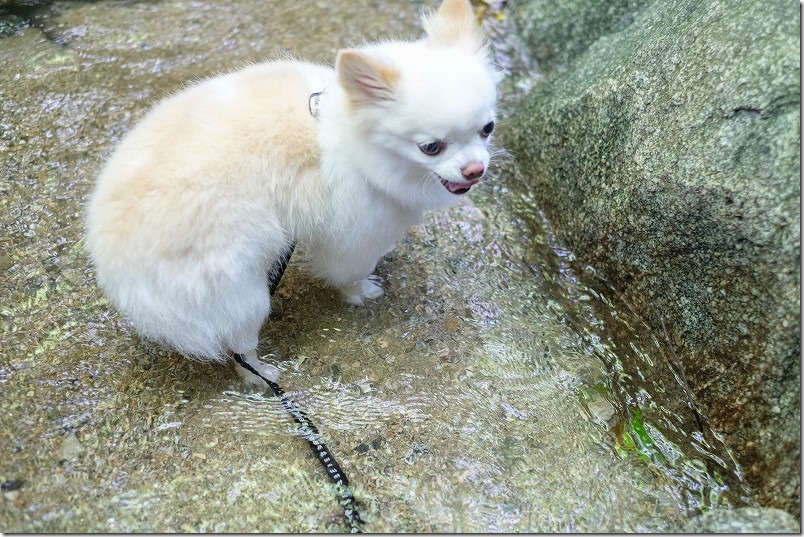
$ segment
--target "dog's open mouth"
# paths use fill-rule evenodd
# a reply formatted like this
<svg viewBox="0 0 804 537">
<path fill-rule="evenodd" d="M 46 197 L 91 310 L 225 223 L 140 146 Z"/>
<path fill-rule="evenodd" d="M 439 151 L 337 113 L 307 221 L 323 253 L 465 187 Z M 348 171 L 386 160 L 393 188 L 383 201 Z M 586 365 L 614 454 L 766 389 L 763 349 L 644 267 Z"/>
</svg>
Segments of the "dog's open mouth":
<svg viewBox="0 0 804 537">
<path fill-rule="evenodd" d="M 473 180 L 465 182 L 460 183 L 448 181 L 444 179 L 441 179 L 441 182 L 448 191 L 452 193 L 457 195 L 461 195 L 466 193 L 470 190 L 472 186 L 478 182 L 478 180 Z"/>
</svg>

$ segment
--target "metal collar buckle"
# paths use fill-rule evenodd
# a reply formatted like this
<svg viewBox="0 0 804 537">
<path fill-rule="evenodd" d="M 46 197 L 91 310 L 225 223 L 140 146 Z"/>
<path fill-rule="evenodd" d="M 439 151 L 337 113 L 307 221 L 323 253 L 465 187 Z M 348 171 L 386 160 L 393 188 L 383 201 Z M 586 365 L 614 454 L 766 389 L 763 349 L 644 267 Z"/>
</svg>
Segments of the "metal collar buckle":
<svg viewBox="0 0 804 537">
<path fill-rule="evenodd" d="M 315 92 L 310 95 L 308 103 L 309 112 L 313 118 L 318 119 L 320 108 L 320 97 L 323 92 Z"/>
</svg>

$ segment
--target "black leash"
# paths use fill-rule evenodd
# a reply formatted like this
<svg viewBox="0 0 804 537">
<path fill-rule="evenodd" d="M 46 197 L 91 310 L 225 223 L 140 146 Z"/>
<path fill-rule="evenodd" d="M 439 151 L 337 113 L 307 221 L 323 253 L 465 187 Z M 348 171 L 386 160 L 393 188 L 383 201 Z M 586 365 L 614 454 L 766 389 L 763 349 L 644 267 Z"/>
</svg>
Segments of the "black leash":
<svg viewBox="0 0 804 537">
<path fill-rule="evenodd" d="M 329 480 L 334 484 L 339 495 L 345 521 L 351 533 L 359 533 L 364 522 L 356 509 L 356 501 L 349 487 L 349 481 L 333 454 L 321 439 L 319 431 L 299 405 L 289 398 L 279 385 L 263 376 L 253 367 L 244 360 L 240 354 L 233 353 L 235 361 L 241 366 L 263 380 L 279 399 L 284 408 L 300 426 L 299 431 L 308 443 L 314 454 L 323 465 Z M 273 295 L 294 251 L 295 244 L 291 243 L 288 250 L 273 268 L 269 286 L 270 294 Z"/>
<path fill-rule="evenodd" d="M 295 242 L 289 244 L 288 250 L 287 250 L 272 268 L 269 283 L 269 294 L 273 296 L 288 265 L 291 257 L 295 249 Z"/>
<path fill-rule="evenodd" d="M 263 376 L 249 364 L 244 361 L 241 355 L 234 354 L 235 360 L 244 368 L 263 379 L 279 399 L 284 408 L 300 426 L 299 431 L 308 443 L 312 451 L 318 458 L 326 470 L 327 476 L 332 483 L 336 485 L 336 489 L 340 497 L 340 502 L 344 510 L 344 518 L 352 533 L 357 533 L 361 531 L 360 525 L 364 523 L 355 507 L 355 499 L 349 487 L 348 479 L 332 453 L 324 443 L 318 430 L 298 404 L 289 398 L 279 385 Z"/>
</svg>

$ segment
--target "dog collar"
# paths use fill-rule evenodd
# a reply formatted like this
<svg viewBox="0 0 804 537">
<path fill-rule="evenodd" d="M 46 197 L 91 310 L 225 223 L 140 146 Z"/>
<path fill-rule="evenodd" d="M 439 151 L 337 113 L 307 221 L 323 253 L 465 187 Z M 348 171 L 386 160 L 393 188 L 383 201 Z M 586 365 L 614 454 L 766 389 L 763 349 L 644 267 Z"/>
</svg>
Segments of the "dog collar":
<svg viewBox="0 0 804 537">
<path fill-rule="evenodd" d="M 310 95 L 308 103 L 309 112 L 313 118 L 318 119 L 320 108 L 320 97 L 323 92 L 315 92 Z"/>
</svg>

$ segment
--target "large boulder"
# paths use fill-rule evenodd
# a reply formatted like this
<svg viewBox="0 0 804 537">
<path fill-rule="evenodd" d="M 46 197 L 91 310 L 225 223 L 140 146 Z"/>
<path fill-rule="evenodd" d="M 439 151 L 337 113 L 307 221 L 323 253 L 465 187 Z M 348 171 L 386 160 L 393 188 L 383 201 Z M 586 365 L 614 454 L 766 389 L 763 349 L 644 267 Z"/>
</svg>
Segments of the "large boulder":
<svg viewBox="0 0 804 537">
<path fill-rule="evenodd" d="M 567 1 L 533 0 L 513 5 L 512 20 L 544 74 L 521 105 L 504 137 L 507 148 L 515 155 L 529 196 L 554 224 L 560 237 L 583 263 L 594 266 L 660 335 L 665 326 L 694 392 L 716 430 L 724 434 L 760 504 L 800 515 L 800 22 L 797 3 L 750 0 L 738 4 L 723 1 L 675 0 Z"/>
</svg>

